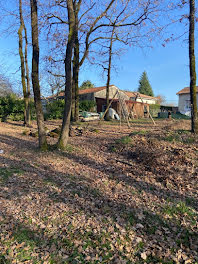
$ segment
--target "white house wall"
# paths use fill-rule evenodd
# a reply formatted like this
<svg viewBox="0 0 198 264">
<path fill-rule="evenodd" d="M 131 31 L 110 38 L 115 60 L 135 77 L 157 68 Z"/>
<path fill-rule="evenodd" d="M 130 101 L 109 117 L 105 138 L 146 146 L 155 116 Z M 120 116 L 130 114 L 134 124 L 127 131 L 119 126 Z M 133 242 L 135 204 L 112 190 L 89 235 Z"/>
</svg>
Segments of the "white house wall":
<svg viewBox="0 0 198 264">
<path fill-rule="evenodd" d="M 150 105 L 152 104 L 156 104 L 156 100 L 152 99 L 144 98 L 142 96 L 142 100 L 141 98 L 137 98 L 136 101 L 138 102 L 142 102 L 143 100 L 143 103 L 146 103 Z"/>
<path fill-rule="evenodd" d="M 186 112 L 191 110 L 186 107 L 187 103 L 188 100 L 189 102 L 190 98 L 190 94 L 179 94 L 179 98 L 178 109 L 180 113 L 184 113 Z M 197 94 L 197 106 L 198 104 L 198 92 Z"/>
</svg>

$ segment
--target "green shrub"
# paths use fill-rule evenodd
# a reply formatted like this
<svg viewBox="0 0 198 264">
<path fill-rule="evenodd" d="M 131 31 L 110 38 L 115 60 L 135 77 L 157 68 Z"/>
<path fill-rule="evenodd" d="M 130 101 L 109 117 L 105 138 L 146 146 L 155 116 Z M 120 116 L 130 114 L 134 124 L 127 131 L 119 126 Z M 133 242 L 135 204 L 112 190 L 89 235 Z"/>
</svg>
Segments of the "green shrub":
<svg viewBox="0 0 198 264">
<path fill-rule="evenodd" d="M 24 100 L 19 98 L 14 94 L 9 94 L 3 97 L 0 97 L 0 117 L 2 121 L 6 121 L 8 118 L 14 121 L 20 121 L 24 120 Z M 32 119 L 35 118 L 35 109 L 33 100 L 31 100 L 30 105 L 31 113 L 31 117 Z"/>
<path fill-rule="evenodd" d="M 149 106 L 149 109 L 150 113 L 153 117 L 157 117 L 159 112 L 160 112 L 160 105 L 158 104 L 153 104 Z"/>
<path fill-rule="evenodd" d="M 79 105 L 79 109 L 82 111 L 93 111 L 96 105 L 95 101 L 87 100 L 82 100 L 84 101 L 80 101 Z"/>
<path fill-rule="evenodd" d="M 63 115 L 64 107 L 64 100 L 55 100 L 57 101 L 49 102 L 46 106 L 46 111 L 45 118 L 48 119 L 61 119 Z"/>
</svg>

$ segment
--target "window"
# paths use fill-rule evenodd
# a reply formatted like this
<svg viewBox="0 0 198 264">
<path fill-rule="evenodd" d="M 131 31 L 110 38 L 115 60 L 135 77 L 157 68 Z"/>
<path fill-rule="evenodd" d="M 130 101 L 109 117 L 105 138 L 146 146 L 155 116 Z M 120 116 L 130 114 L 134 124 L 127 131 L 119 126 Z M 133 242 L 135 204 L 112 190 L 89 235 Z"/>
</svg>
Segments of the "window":
<svg viewBox="0 0 198 264">
<path fill-rule="evenodd" d="M 185 103 L 185 108 L 186 110 L 190 110 L 191 108 L 191 101 L 190 100 L 186 100 Z"/>
</svg>

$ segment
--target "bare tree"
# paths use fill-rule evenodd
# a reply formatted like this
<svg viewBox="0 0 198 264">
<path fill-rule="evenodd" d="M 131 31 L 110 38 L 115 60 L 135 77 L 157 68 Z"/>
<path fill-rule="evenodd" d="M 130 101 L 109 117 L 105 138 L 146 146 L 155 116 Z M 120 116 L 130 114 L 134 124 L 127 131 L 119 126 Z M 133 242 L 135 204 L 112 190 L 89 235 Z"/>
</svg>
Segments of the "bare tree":
<svg viewBox="0 0 198 264">
<path fill-rule="evenodd" d="M 60 136 L 58 142 L 58 148 L 62 150 L 64 150 L 67 144 L 69 135 L 69 130 L 71 114 L 72 98 L 72 53 L 74 45 L 75 33 L 75 18 L 73 1 L 71 0 L 67 0 L 67 8 L 68 16 L 69 28 L 69 32 L 66 50 L 65 61 L 65 105 L 64 110 L 63 119 Z M 79 0 L 79 5 L 81 1 L 82 0 Z"/>
<path fill-rule="evenodd" d="M 88 54 L 89 49 L 92 43 L 94 43 L 99 38 L 90 39 L 93 32 L 95 32 L 95 28 L 100 20 L 105 17 L 106 14 L 116 0 L 107 1 L 107 5 L 104 5 L 103 11 L 98 11 L 96 7 L 94 11 L 90 16 L 89 13 L 96 5 L 96 3 L 91 3 L 91 7 L 86 6 L 81 9 L 81 0 L 78 1 L 73 1 L 73 5 L 75 21 L 74 31 L 74 47 L 73 66 L 72 83 L 73 89 L 72 96 L 73 100 L 72 109 L 72 114 L 73 120 L 78 120 L 79 110 L 79 98 L 78 94 L 79 88 L 78 80 L 79 72 L 80 68 L 84 62 Z M 67 20 L 59 15 L 50 13 L 48 16 L 48 20 L 53 20 L 50 24 L 50 30 L 52 25 L 68 25 L 68 17 Z M 57 2 L 57 5 L 62 8 L 66 8 L 64 4 L 66 1 Z M 82 57 L 80 59 L 80 52 Z M 82 47 L 82 46 L 84 46 L 84 51 Z M 78 16 L 80 12 L 80 17 Z M 78 35 L 81 33 L 81 36 Z M 84 45 L 81 44 L 84 42 Z M 81 47 L 81 53 L 80 51 Z"/>
<path fill-rule="evenodd" d="M 8 95 L 9 94 L 15 93 L 14 92 L 12 88 L 12 85 L 9 79 L 4 76 L 4 74 L 0 73 L 0 97 L 3 97 Z"/>
<path fill-rule="evenodd" d="M 23 92 L 25 108 L 24 113 L 24 125 L 26 126 L 30 126 L 31 121 L 30 110 L 30 90 L 29 71 L 27 55 L 27 44 L 28 46 L 27 39 L 27 31 L 24 23 L 22 7 L 22 0 L 19 0 L 19 8 L 20 26 L 18 31 L 19 41 L 19 52 L 21 64 L 21 77 Z M 25 50 L 25 56 L 24 58 L 23 49 L 23 31 L 25 31 L 25 43 L 26 41 Z"/>
<path fill-rule="evenodd" d="M 78 77 L 80 68 L 83 64 L 87 56 L 91 45 L 102 37 L 103 36 L 98 36 L 90 40 L 92 33 L 99 28 L 98 22 L 103 18 L 104 18 L 108 11 L 112 6 L 115 1 L 116 0 L 110 0 L 104 10 L 97 16 L 96 16 L 92 23 L 88 25 L 87 32 L 85 36 L 85 47 L 80 60 L 79 51 L 80 47 L 78 35 L 79 30 L 80 26 L 79 24 L 78 13 L 79 11 L 75 13 L 76 17 L 75 21 L 76 23 L 76 28 L 75 41 L 74 62 L 75 64 L 73 68 L 74 69 L 73 76 L 73 82 L 74 82 L 73 86 L 75 89 L 74 93 L 73 91 L 74 99 L 74 106 L 75 104 L 74 111 L 74 120 L 78 122 L 79 116 L 79 88 Z M 94 5 L 91 7 L 82 14 L 81 17 L 91 10 Z"/>
<path fill-rule="evenodd" d="M 37 0 L 30 0 L 31 8 L 31 18 L 32 38 L 32 45 L 33 49 L 32 62 L 32 82 L 34 95 L 34 99 L 36 111 L 38 129 L 39 141 L 39 148 L 42 150 L 47 150 L 48 147 L 47 142 L 45 130 L 44 120 L 43 111 L 42 107 L 40 90 L 39 79 L 39 46 L 38 35 L 39 37 L 38 30 L 38 21 L 37 4 Z"/>
<path fill-rule="evenodd" d="M 197 103 L 196 92 L 197 94 L 196 85 L 196 76 L 195 57 L 194 45 L 195 41 L 194 39 L 195 21 L 195 0 L 189 0 L 190 11 L 189 18 L 189 48 L 190 74 L 190 86 L 191 106 L 191 126 L 192 132 L 197 134 L 198 132 L 198 122 L 197 107 Z"/>
</svg>

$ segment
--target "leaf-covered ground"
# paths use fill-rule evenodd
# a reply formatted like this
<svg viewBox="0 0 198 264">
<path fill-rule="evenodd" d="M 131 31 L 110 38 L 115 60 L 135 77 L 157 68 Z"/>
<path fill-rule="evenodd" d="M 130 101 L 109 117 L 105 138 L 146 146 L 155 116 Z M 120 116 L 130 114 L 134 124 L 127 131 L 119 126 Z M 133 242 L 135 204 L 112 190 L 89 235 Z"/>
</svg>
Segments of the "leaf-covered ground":
<svg viewBox="0 0 198 264">
<path fill-rule="evenodd" d="M 192 136 L 189 130 L 189 121 L 160 121 L 155 127 L 149 123 L 133 123 L 130 129 L 125 126 L 103 124 L 100 128 L 95 124 L 90 124 L 83 136 L 71 137 L 66 152 L 54 152 L 40 153 L 37 148 L 37 139 L 26 135 L 26 129 L 18 123 L 5 124 L 0 122 L 0 149 L 4 151 L 0 156 L 0 264 L 7 263 L 130 263 L 138 264 L 151 263 L 171 264 L 176 263 L 198 263 L 198 137 Z M 50 130 L 60 123 L 51 121 L 46 124 Z M 50 143 L 55 143 L 56 139 L 49 138 Z"/>
</svg>

